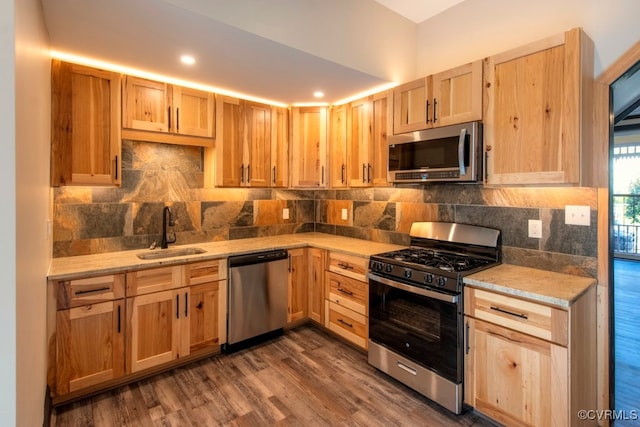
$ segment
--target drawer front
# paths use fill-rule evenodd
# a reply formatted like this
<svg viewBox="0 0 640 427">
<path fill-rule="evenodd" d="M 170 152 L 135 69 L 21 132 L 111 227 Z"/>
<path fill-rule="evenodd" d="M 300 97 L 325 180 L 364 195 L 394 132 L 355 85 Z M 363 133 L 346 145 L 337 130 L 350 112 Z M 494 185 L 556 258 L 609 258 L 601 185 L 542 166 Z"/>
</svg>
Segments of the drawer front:
<svg viewBox="0 0 640 427">
<path fill-rule="evenodd" d="M 126 274 L 126 290 L 127 296 L 139 295 L 182 287 L 182 266 L 174 266 L 172 267 L 165 267 L 131 272 Z"/>
<path fill-rule="evenodd" d="M 364 349 L 368 348 L 368 325 L 367 318 L 362 315 L 330 301 L 325 300 L 325 326 L 331 331 Z"/>
<path fill-rule="evenodd" d="M 55 287 L 56 301 L 56 306 L 57 310 L 65 309 L 104 302 L 122 298 L 124 297 L 124 284 L 125 282 L 123 273 L 114 275 L 102 276 L 64 281 L 56 281 L 52 283 Z"/>
<path fill-rule="evenodd" d="M 328 270 L 365 282 L 367 281 L 366 276 L 368 268 L 368 259 L 351 255 L 334 252 L 329 252 L 328 261 Z"/>
<path fill-rule="evenodd" d="M 222 280 L 227 278 L 227 259 L 217 259 L 219 260 L 214 260 L 188 264 L 184 266 L 184 282 L 185 286 L 201 284 Z"/>
<path fill-rule="evenodd" d="M 508 328 L 565 346 L 568 344 L 568 313 L 563 310 L 513 297 L 487 291 L 466 287 L 465 292 L 465 314 Z"/>
<path fill-rule="evenodd" d="M 360 314 L 368 316 L 368 284 L 364 282 L 340 275 L 329 271 L 325 277 L 326 282 L 325 285 L 326 299 L 336 304 L 343 306 Z"/>
</svg>

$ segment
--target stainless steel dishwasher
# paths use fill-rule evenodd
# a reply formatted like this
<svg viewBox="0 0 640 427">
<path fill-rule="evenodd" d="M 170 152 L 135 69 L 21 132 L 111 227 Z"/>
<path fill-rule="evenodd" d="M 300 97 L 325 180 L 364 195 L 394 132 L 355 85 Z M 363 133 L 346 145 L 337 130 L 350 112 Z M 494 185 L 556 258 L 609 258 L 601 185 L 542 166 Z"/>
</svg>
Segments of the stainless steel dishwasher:
<svg viewBox="0 0 640 427">
<path fill-rule="evenodd" d="M 228 353 L 242 349 L 282 334 L 287 320 L 288 292 L 288 252 L 284 250 L 271 250 L 257 253 L 228 257 L 229 273 L 228 294 L 227 343 L 223 345 L 223 350 Z"/>
</svg>

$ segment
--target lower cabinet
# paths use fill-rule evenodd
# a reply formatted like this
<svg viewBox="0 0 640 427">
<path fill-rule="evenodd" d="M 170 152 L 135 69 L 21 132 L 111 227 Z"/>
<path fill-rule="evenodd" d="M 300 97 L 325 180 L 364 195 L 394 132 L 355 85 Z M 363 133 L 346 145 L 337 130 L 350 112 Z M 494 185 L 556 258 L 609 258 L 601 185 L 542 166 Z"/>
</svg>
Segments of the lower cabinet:
<svg viewBox="0 0 640 427">
<path fill-rule="evenodd" d="M 290 326 L 300 321 L 306 321 L 308 314 L 308 273 L 307 248 L 301 248 L 299 249 L 292 249 L 288 251 L 289 255 L 288 277 L 288 301 L 287 322 Z"/>
<path fill-rule="evenodd" d="M 324 326 L 324 286 L 325 262 L 326 250 L 315 248 L 310 248 L 308 260 L 309 264 L 309 273 L 308 310 L 310 320 Z"/>
<path fill-rule="evenodd" d="M 566 310 L 492 292 L 466 287 L 465 292 L 466 357 L 465 362 L 465 401 L 479 411 L 505 425 L 524 426 L 567 426 L 596 425 L 593 420 L 582 420 L 578 418 L 579 409 L 596 408 L 595 393 L 595 289 L 591 289 Z"/>
</svg>

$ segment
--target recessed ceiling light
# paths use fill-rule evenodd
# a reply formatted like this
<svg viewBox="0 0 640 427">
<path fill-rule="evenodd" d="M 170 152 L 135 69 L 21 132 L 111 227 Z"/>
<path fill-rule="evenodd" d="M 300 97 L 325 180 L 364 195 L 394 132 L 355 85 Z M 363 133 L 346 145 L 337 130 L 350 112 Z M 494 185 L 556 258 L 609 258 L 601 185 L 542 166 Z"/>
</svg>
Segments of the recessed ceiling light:
<svg viewBox="0 0 640 427">
<path fill-rule="evenodd" d="M 193 65 L 195 62 L 195 58 L 189 55 L 182 55 L 180 59 L 182 63 L 186 64 L 187 65 Z"/>
<path fill-rule="evenodd" d="M 314 97 L 317 98 L 323 98 L 324 96 L 324 92 L 320 91 L 315 91 L 313 94 Z"/>
</svg>

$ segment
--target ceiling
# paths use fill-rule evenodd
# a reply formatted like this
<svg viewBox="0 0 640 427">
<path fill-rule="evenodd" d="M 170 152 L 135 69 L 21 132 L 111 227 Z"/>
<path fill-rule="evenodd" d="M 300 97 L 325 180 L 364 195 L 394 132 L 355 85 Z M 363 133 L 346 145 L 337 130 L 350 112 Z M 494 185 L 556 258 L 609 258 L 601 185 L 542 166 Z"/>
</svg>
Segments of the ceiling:
<svg viewBox="0 0 640 427">
<path fill-rule="evenodd" d="M 49 34 L 51 47 L 61 58 L 76 62 L 92 59 L 99 62 L 89 64 L 108 68 L 114 65 L 126 67 L 122 72 L 135 75 L 140 71 L 152 73 L 150 77 L 179 83 L 199 85 L 213 91 L 276 104 L 286 104 L 322 102 L 333 103 L 393 83 L 391 78 L 361 67 L 339 63 L 324 55 L 292 47 L 247 30 L 240 21 L 223 17 L 230 7 L 240 10 L 242 6 L 269 6 L 286 3 L 260 3 L 254 0 L 138 0 L 42 0 L 45 21 Z M 337 6 L 348 5 L 376 9 L 376 13 L 392 14 L 396 20 L 401 19 L 404 25 L 412 27 L 434 15 L 461 2 L 463 0 L 348 0 L 336 0 L 330 3 Z M 182 65 L 177 58 L 185 52 L 197 58 L 193 66 Z M 255 16 L 239 14 L 247 19 L 254 26 L 261 24 Z M 319 100 L 313 97 L 313 91 L 323 91 L 327 96 Z M 369 55 L 375 60 L 376 53 L 374 47 L 362 46 L 371 51 Z M 310 6 L 318 6 L 318 0 L 306 0 Z M 333 31 L 329 28 L 321 31 Z"/>
</svg>

